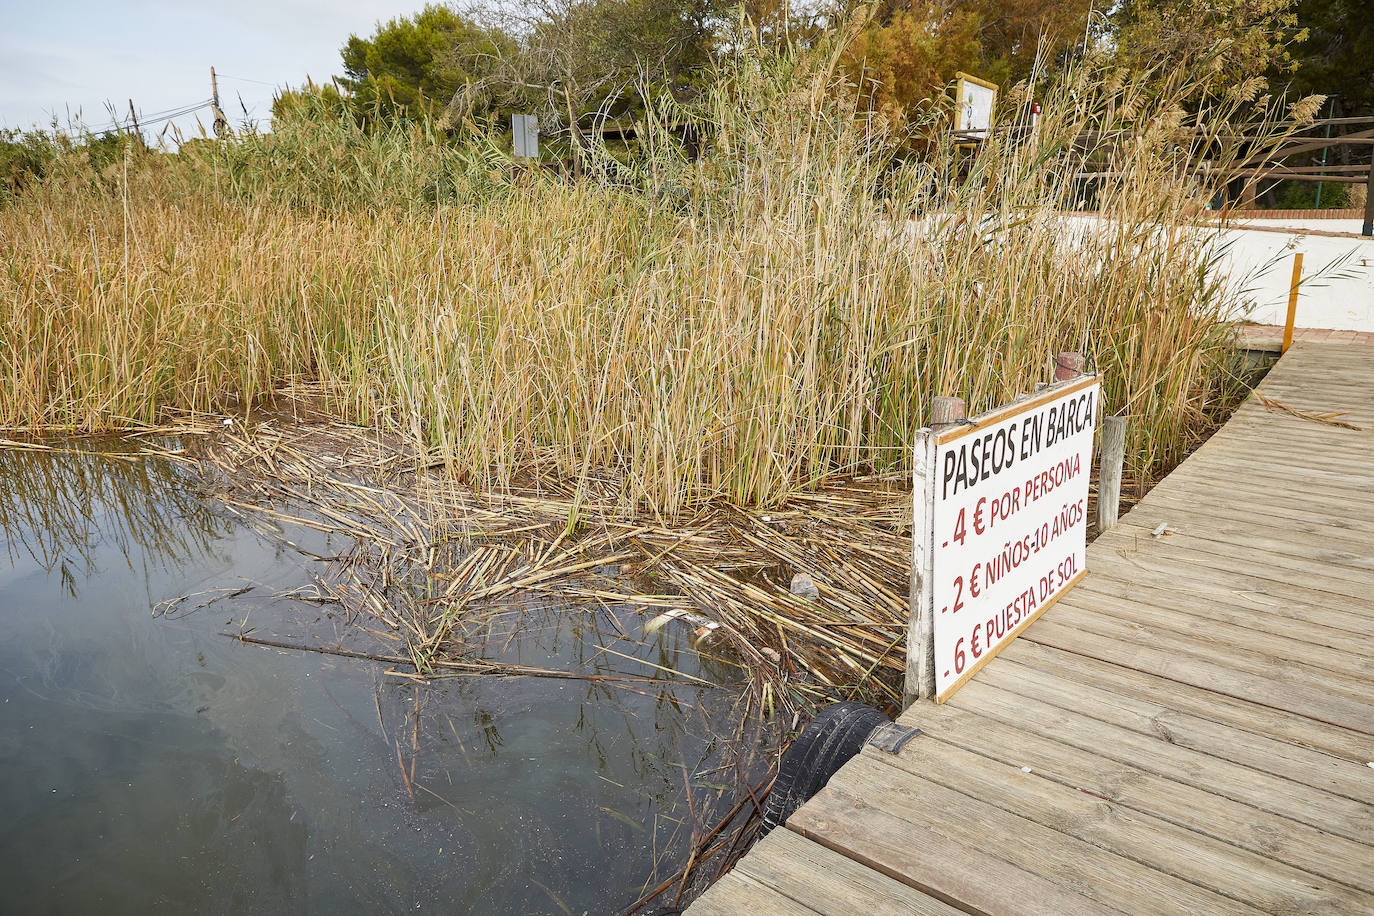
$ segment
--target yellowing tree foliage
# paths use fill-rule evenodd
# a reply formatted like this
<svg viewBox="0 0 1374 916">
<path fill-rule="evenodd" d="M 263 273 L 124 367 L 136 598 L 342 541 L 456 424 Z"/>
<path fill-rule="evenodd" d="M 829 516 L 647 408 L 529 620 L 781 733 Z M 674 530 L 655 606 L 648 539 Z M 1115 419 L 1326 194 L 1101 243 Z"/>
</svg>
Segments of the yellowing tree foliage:
<svg viewBox="0 0 1374 916">
<path fill-rule="evenodd" d="M 887 0 L 871 8 L 872 17 L 844 57 L 851 78 L 858 84 L 873 110 L 895 124 L 911 114 L 913 106 L 935 95 L 962 69 L 1007 86 L 1030 75 L 1038 57 L 1050 63 L 1076 51 L 1081 44 L 1090 9 L 1090 0 Z"/>
</svg>

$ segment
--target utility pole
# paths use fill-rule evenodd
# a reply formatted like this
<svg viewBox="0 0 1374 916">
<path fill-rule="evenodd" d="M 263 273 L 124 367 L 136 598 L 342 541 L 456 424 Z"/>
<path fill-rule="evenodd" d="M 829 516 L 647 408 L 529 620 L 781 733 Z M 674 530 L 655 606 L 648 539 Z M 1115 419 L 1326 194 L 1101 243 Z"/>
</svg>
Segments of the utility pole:
<svg viewBox="0 0 1374 916">
<path fill-rule="evenodd" d="M 211 65 L 210 70 L 212 93 L 212 110 L 214 117 L 213 129 L 216 136 L 221 138 L 228 128 L 228 123 L 221 109 L 215 68 Z"/>
</svg>

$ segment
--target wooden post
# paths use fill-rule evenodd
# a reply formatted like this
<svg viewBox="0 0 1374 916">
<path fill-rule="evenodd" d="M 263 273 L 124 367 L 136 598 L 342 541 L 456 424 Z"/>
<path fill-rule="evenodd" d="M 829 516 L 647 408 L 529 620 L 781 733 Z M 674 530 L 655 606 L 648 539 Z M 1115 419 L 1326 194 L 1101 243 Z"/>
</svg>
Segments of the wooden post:
<svg viewBox="0 0 1374 916">
<path fill-rule="evenodd" d="M 933 570 L 933 513 L 935 478 L 936 433 L 966 418 L 965 401 L 954 397 L 935 397 L 932 410 L 932 429 L 918 432 L 914 446 L 912 554 L 912 569 L 909 591 L 909 617 L 903 706 L 908 706 L 919 700 L 931 700 L 935 697 Z"/>
<path fill-rule="evenodd" d="M 1303 257 L 1302 251 L 1295 253 L 1286 321 L 1282 344 L 1281 353 L 1286 353 L 1291 347 L 1294 331 Z"/>
<path fill-rule="evenodd" d="M 1098 500 L 1098 529 L 1099 535 L 1115 525 L 1118 519 L 1127 425 L 1126 417 L 1116 416 L 1103 419 L 1099 469 Z"/>
<path fill-rule="evenodd" d="M 931 568 L 932 554 L 932 516 L 935 474 L 934 433 L 923 429 L 917 434 L 913 452 L 914 473 L 913 480 L 912 566 L 909 590 L 909 614 L 903 708 L 921 699 L 931 699 L 934 695 L 933 587 Z"/>
<path fill-rule="evenodd" d="M 1083 373 L 1085 359 L 1081 353 L 1073 351 L 1067 351 L 1057 354 L 1053 380 L 1061 382 L 1070 380 Z"/>
<path fill-rule="evenodd" d="M 932 416 L 932 428 L 938 433 L 959 422 L 966 418 L 966 410 L 965 403 L 961 398 L 940 396 L 933 399 Z"/>
<path fill-rule="evenodd" d="M 1367 237 L 1374 237 L 1374 158 L 1372 158 L 1367 183 L 1366 196 L 1362 234 Z"/>
</svg>

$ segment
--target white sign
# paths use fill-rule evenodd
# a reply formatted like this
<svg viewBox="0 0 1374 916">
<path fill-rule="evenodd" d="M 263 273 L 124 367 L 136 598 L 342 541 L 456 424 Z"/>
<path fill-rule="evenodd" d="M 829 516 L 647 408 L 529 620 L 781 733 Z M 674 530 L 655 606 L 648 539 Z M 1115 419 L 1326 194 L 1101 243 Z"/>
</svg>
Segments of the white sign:
<svg viewBox="0 0 1374 916">
<path fill-rule="evenodd" d="M 937 435 L 931 479 L 933 491 L 932 592 L 936 700 L 941 702 L 1085 574 L 1087 497 L 1101 377 L 1091 375 Z"/>
<path fill-rule="evenodd" d="M 973 131 L 986 132 L 991 129 L 993 112 L 998 86 L 961 72 L 956 74 L 956 102 L 954 128 L 957 131 Z"/>
</svg>

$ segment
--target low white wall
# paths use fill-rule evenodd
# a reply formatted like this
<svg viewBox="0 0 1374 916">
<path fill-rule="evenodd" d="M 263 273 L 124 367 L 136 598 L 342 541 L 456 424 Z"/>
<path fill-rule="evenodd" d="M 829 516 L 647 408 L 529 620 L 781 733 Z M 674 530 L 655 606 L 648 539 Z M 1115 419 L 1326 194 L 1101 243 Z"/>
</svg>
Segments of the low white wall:
<svg viewBox="0 0 1374 916">
<path fill-rule="evenodd" d="M 1374 240 L 1307 235 L 1296 227 L 1292 233 L 1231 228 L 1220 231 L 1218 241 L 1223 254 L 1222 261 L 1233 279 L 1239 282 L 1250 305 L 1244 317 L 1261 324 L 1285 325 L 1294 254 L 1302 251 L 1304 259 L 1295 323 L 1297 327 L 1366 331 L 1374 331 Z M 1339 231 L 1332 220 L 1312 220 L 1305 228 Z"/>
</svg>

